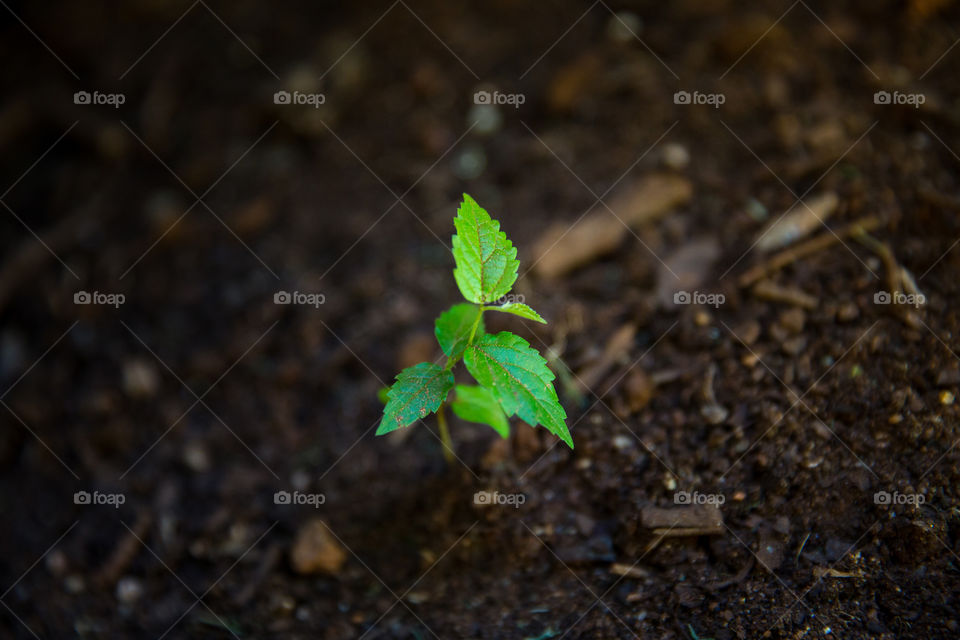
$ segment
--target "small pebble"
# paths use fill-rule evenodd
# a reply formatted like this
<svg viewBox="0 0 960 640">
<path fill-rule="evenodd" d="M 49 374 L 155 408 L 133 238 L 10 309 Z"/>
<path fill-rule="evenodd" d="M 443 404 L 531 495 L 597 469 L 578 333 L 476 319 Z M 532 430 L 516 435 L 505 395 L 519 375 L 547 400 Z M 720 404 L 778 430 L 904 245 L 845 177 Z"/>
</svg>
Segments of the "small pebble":
<svg viewBox="0 0 960 640">
<path fill-rule="evenodd" d="M 75 574 L 66 577 L 64 583 L 65 588 L 68 593 L 75 594 L 82 593 L 85 589 L 85 582 L 82 576 Z"/>
<path fill-rule="evenodd" d="M 746 209 L 749 216 L 754 220 L 758 222 L 766 220 L 769 215 L 768 208 L 755 198 L 749 198 L 746 204 Z"/>
<path fill-rule="evenodd" d="M 669 168 L 678 171 L 687 167 L 690 161 L 690 155 L 688 150 L 683 145 L 676 143 L 670 143 L 663 146 L 662 159 L 664 165 Z"/>
<path fill-rule="evenodd" d="M 633 439 L 625 435 L 619 435 L 613 438 L 613 447 L 621 451 L 632 447 L 634 443 Z"/>
<path fill-rule="evenodd" d="M 855 320 L 859 315 L 859 308 L 854 302 L 848 302 L 843 304 L 837 309 L 836 316 L 837 320 L 843 322 L 849 322 Z"/>
<path fill-rule="evenodd" d="M 182 456 L 184 464 L 193 471 L 200 473 L 208 471 L 210 467 L 210 457 L 208 451 L 201 442 L 196 441 L 192 441 L 187 443 L 184 448 Z"/>
<path fill-rule="evenodd" d="M 955 397 L 953 393 L 949 391 L 945 390 L 940 392 L 939 397 L 940 402 L 942 405 L 949 406 L 954 403 Z"/>
<path fill-rule="evenodd" d="M 667 474 L 664 478 L 664 486 L 668 491 L 672 491 L 676 490 L 677 484 L 675 477 L 671 474 Z"/>
<path fill-rule="evenodd" d="M 294 612 L 296 608 L 296 602 L 294 598 L 286 594 L 275 594 L 271 596 L 270 603 L 270 608 L 273 613 L 283 616 L 287 616 Z"/>
<path fill-rule="evenodd" d="M 805 314 L 803 310 L 797 307 L 784 311 L 780 316 L 780 324 L 789 332 L 795 335 L 802 332 L 805 324 Z"/>
<path fill-rule="evenodd" d="M 52 575 L 57 576 L 62 575 L 67 569 L 68 563 L 66 555 L 63 551 L 56 549 L 49 553 L 46 557 L 45 563 L 48 570 Z"/>
<path fill-rule="evenodd" d="M 741 339 L 748 345 L 755 343 L 759 336 L 761 331 L 761 327 L 759 323 L 755 321 L 750 321 L 738 327 L 735 333 Z"/>
<path fill-rule="evenodd" d="M 606 30 L 608 38 L 612 41 L 619 44 L 625 44 L 635 40 L 642 28 L 642 21 L 636 13 L 629 11 L 619 11 L 610 17 Z"/>
<path fill-rule="evenodd" d="M 329 531 L 323 521 L 315 518 L 305 523 L 298 532 L 290 554 L 291 563 L 294 570 L 301 575 L 319 573 L 337 575 L 347 558 L 346 553 L 337 540 Z"/>
<path fill-rule="evenodd" d="M 701 407 L 700 411 L 701 415 L 709 424 L 716 425 L 724 422 L 729 415 L 729 410 L 718 404 L 708 404 Z"/>
<path fill-rule="evenodd" d="M 473 132 L 479 135 L 489 135 L 495 133 L 501 128 L 503 120 L 500 109 L 497 105 L 489 104 L 474 104 L 470 109 L 467 116 L 467 126 L 474 125 Z"/>
<path fill-rule="evenodd" d="M 143 587 L 141 582 L 137 578 L 131 577 L 124 577 L 119 580 L 116 587 L 116 596 L 119 602 L 126 605 L 130 605 L 135 603 L 143 596 Z"/>
<path fill-rule="evenodd" d="M 806 346 L 807 342 L 805 337 L 801 336 L 797 336 L 786 341 L 781 345 L 781 348 L 785 354 L 792 356 L 798 355 Z"/>
<path fill-rule="evenodd" d="M 155 395 L 159 387 L 160 382 L 157 370 L 153 363 L 141 358 L 129 359 L 124 363 L 122 375 L 124 391 L 132 398 L 148 398 Z"/>
<path fill-rule="evenodd" d="M 465 180 L 474 179 L 482 175 L 486 167 L 486 155 L 483 149 L 476 145 L 469 145 L 457 155 L 454 163 L 453 170 L 456 176 Z"/>
</svg>

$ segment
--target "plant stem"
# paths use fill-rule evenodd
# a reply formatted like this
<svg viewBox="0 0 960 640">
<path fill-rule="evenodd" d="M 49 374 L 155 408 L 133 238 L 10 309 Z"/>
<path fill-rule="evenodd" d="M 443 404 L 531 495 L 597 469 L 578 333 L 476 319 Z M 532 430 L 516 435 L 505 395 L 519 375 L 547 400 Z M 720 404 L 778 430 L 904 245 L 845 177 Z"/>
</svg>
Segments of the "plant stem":
<svg viewBox="0 0 960 640">
<path fill-rule="evenodd" d="M 450 436 L 445 413 L 446 401 L 443 401 L 436 412 L 442 444 L 444 449 L 444 456 L 448 465 L 452 464 L 455 458 L 452 440 Z M 482 318 L 482 314 L 486 307 L 481 307 L 481 311 L 474 322 L 468 340 L 468 345 L 473 344 L 473 340 L 477 329 Z M 444 371 L 449 371 L 460 359 L 449 357 L 446 362 L 444 367 Z"/>
<path fill-rule="evenodd" d="M 481 307 L 480 312 L 477 317 L 471 329 L 470 335 L 468 339 L 468 345 L 473 344 L 473 340 L 477 329 L 482 318 L 483 312 L 487 307 Z"/>
<path fill-rule="evenodd" d="M 436 413 L 439 425 L 439 429 L 444 451 L 444 456 L 448 465 L 452 464 L 454 459 L 453 445 L 447 424 L 445 413 L 446 402 L 442 402 Z"/>
</svg>

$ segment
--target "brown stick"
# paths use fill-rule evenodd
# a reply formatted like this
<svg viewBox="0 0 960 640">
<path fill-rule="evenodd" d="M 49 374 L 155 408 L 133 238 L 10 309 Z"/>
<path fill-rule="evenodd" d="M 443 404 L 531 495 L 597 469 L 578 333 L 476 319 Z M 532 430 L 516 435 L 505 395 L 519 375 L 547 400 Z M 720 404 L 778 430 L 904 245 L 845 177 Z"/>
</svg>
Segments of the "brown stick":
<svg viewBox="0 0 960 640">
<path fill-rule="evenodd" d="M 860 219 L 833 233 L 825 233 L 776 254 L 764 262 L 751 268 L 742 274 L 738 280 L 738 284 L 742 287 L 748 287 L 765 277 L 802 258 L 822 250 L 839 242 L 844 238 L 872 231 L 880 226 L 881 222 L 879 218 L 871 216 Z"/>
</svg>

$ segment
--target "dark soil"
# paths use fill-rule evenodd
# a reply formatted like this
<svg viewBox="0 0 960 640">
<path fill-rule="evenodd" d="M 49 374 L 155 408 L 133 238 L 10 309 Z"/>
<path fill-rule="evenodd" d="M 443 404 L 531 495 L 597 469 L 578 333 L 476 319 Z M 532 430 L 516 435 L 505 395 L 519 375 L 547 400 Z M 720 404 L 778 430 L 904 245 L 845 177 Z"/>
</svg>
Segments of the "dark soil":
<svg viewBox="0 0 960 640">
<path fill-rule="evenodd" d="M 0 636 L 17 638 L 272 637 L 299 638 L 943 638 L 959 636 L 958 390 L 960 229 L 960 6 L 952 2 L 844 3 L 731 2 L 547 3 L 170 3 L 144 0 L 128 3 L 4 4 L 2 50 L 0 265 L 0 501 Z M 576 450 L 516 421 L 507 447 L 485 426 L 452 423 L 459 461 L 446 467 L 432 420 L 385 439 L 373 437 L 381 410 L 376 393 L 403 366 L 440 355 L 431 335 L 435 315 L 459 299 L 448 249 L 459 194 L 469 192 L 501 221 L 527 271 L 535 242 L 548 223 L 576 221 L 622 175 L 622 186 L 664 169 L 663 146 L 682 144 L 691 160 L 673 167 L 693 184 L 693 199 L 609 254 L 555 281 L 524 273 L 516 290 L 551 323 L 541 328 L 512 317 L 489 319 L 490 328 L 515 330 L 540 349 L 552 345 L 575 376 L 591 368 L 619 327 L 634 325 L 633 341 L 581 399 L 561 384 Z M 901 306 L 873 304 L 889 273 L 877 247 L 849 238 L 780 269 L 771 279 L 817 298 L 808 311 L 759 298 L 736 279 L 767 257 L 750 247 L 760 231 L 808 191 L 837 193 L 841 205 L 827 224 L 836 230 L 866 215 L 883 220 L 873 234 L 915 278 L 927 302 L 910 316 Z M 660 305 L 656 297 L 660 258 L 701 237 L 722 247 L 699 289 L 726 295 L 720 307 Z M 680 490 L 723 496 L 721 530 L 659 539 L 643 510 L 674 506 Z M 300 575 L 288 561 L 297 530 L 319 516 L 348 553 L 335 574 Z M 486 88 L 525 95 L 524 105 L 502 108 L 495 132 L 471 129 L 474 91 Z M 323 91 L 324 105 L 275 105 L 274 91 Z M 278 290 L 323 293 L 320 307 L 273 304 Z M 721 107 L 674 104 L 677 90 L 724 94 Z M 484 490 L 525 496 L 521 506 L 477 506 L 473 494 Z M 611 9 L 639 17 L 638 38 L 616 39 Z M 275 491 L 323 493 L 321 506 L 275 504 Z M 874 103 L 880 89 L 925 96 L 921 107 Z M 121 106 L 74 104 L 76 91 L 124 94 Z M 80 290 L 126 296 L 121 306 L 73 304 Z M 74 493 L 123 496 L 123 505 L 76 504 Z M 922 504 L 877 504 L 881 491 Z"/>
</svg>

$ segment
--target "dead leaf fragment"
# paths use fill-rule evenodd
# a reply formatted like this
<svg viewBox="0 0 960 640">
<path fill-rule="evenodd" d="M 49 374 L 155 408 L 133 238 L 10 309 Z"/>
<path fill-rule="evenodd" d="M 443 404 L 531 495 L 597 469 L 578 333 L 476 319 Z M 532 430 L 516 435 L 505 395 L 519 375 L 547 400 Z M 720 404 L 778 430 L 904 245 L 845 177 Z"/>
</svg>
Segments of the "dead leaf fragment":
<svg viewBox="0 0 960 640">
<path fill-rule="evenodd" d="M 637 228 L 657 220 L 676 207 L 688 201 L 692 195 L 692 185 L 690 181 L 680 176 L 668 174 L 654 174 L 623 188 L 605 203 L 599 204 L 571 227 L 565 223 L 556 223 L 543 233 L 534 246 L 535 264 L 534 269 L 540 276 L 550 278 L 557 277 L 609 253 L 618 247 L 631 228 Z"/>
<path fill-rule="evenodd" d="M 661 306 L 671 309 L 674 305 L 674 294 L 680 291 L 693 292 L 706 280 L 721 252 L 718 240 L 711 236 L 691 241 L 670 254 L 659 266 L 657 284 L 657 299 Z"/>
<path fill-rule="evenodd" d="M 827 192 L 804 202 L 797 203 L 789 212 L 775 220 L 761 233 L 756 243 L 757 249 L 764 252 L 781 248 L 789 245 L 806 236 L 817 228 L 831 216 L 836 209 L 839 202 L 837 195 L 833 192 Z"/>
</svg>

